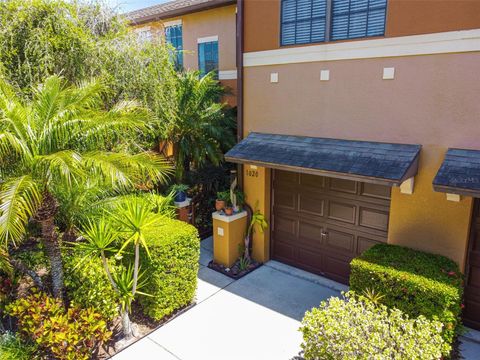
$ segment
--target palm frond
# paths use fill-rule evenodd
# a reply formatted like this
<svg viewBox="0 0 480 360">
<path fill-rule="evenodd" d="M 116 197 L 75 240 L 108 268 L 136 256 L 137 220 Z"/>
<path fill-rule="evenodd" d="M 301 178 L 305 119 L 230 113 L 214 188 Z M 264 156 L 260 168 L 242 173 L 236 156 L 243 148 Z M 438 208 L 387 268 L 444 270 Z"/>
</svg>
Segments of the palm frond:
<svg viewBox="0 0 480 360">
<path fill-rule="evenodd" d="M 31 216 L 34 215 L 41 201 L 41 194 L 37 185 L 30 175 L 25 175 L 5 182 L 0 189 L 0 239 L 5 245 L 9 242 L 16 243 L 23 239 L 26 231 L 26 226 Z"/>
<path fill-rule="evenodd" d="M 38 156 L 36 158 L 34 171 L 41 173 L 43 177 L 50 181 L 55 178 L 65 181 L 70 186 L 74 180 L 75 181 L 85 177 L 85 173 L 82 166 L 83 164 L 81 155 L 75 151 L 71 150 L 64 150 L 46 155 Z"/>
</svg>

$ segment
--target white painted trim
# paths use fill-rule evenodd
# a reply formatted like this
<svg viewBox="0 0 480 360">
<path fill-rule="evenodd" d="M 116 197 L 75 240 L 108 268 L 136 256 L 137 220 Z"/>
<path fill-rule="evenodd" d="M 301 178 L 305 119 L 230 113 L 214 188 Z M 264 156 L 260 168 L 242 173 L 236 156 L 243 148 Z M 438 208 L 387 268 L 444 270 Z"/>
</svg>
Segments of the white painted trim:
<svg viewBox="0 0 480 360">
<path fill-rule="evenodd" d="M 222 214 L 219 213 L 221 212 L 216 212 L 212 213 L 212 218 L 218 220 L 229 223 L 236 220 L 243 218 L 247 216 L 247 212 L 246 211 L 242 211 L 236 214 L 233 214 L 229 216 Z"/>
<path fill-rule="evenodd" d="M 197 39 L 197 44 L 209 42 L 218 41 L 218 35 L 213 35 L 215 36 L 202 37 Z"/>
<path fill-rule="evenodd" d="M 219 80 L 232 80 L 237 79 L 237 70 L 220 70 L 219 73 Z"/>
<path fill-rule="evenodd" d="M 163 22 L 163 26 L 166 28 L 167 27 L 173 26 L 182 25 L 182 19 L 178 19 L 176 20 L 175 20 Z"/>
<path fill-rule="evenodd" d="M 480 29 L 474 29 L 430 34 L 366 40 L 324 44 L 255 52 L 244 53 L 244 66 L 246 67 L 310 62 L 373 58 L 407 56 L 480 51 Z"/>
</svg>

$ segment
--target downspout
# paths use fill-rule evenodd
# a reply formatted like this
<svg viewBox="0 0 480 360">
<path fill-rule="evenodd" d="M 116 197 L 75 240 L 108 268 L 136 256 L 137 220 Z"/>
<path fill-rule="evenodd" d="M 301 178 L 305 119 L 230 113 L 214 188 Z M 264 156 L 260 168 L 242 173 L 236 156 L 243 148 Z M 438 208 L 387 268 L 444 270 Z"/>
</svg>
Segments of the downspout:
<svg viewBox="0 0 480 360">
<path fill-rule="evenodd" d="M 244 27 L 244 0 L 237 0 L 237 10 L 236 33 L 236 53 L 237 75 L 237 142 L 240 142 L 243 138 L 244 125 L 243 124 L 243 113 L 244 115 L 243 106 L 243 61 L 244 39 L 244 35 L 243 31 Z M 243 167 L 240 163 L 237 167 L 238 181 L 239 186 L 243 191 Z"/>
</svg>

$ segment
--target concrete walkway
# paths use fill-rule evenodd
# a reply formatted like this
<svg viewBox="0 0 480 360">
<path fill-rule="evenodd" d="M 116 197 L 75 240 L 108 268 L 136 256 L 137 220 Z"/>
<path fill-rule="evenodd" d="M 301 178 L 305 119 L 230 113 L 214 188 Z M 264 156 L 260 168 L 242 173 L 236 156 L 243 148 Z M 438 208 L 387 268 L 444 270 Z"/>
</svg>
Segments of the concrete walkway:
<svg viewBox="0 0 480 360">
<path fill-rule="evenodd" d="M 141 359 L 178 360 L 222 360 L 226 359 L 283 360 L 301 359 L 300 354 L 301 334 L 298 330 L 302 318 L 305 312 L 331 296 L 338 296 L 342 290 L 347 290 L 346 286 L 277 262 L 271 261 L 242 279 L 235 281 L 206 267 L 212 256 L 213 247 L 211 238 L 202 241 L 197 293 L 197 305 L 116 355 L 113 360 Z M 462 354 L 466 360 L 480 359 L 480 344 L 475 341 L 475 332 L 470 338 L 462 340 Z"/>
</svg>

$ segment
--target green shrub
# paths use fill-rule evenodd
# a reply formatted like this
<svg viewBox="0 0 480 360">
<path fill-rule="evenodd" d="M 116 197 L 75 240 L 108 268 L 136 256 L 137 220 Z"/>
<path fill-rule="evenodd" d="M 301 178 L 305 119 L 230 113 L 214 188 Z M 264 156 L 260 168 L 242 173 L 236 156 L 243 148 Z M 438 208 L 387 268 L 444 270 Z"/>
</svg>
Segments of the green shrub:
<svg viewBox="0 0 480 360">
<path fill-rule="evenodd" d="M 156 232 L 147 235 L 150 258 L 146 253 L 142 253 L 142 269 L 148 276 L 147 282 L 142 291 L 150 295 L 138 298 L 146 314 L 154 319 L 158 320 L 191 303 L 194 298 L 196 289 L 200 246 L 197 230 L 192 226 L 177 220 L 166 219 L 164 224 Z"/>
<path fill-rule="evenodd" d="M 105 320 L 110 321 L 118 315 L 118 297 L 108 279 L 105 271 L 100 259 L 95 257 L 84 260 L 83 254 L 77 253 L 71 255 L 65 256 L 65 286 L 72 305 L 78 305 L 84 308 L 92 308 L 98 313 L 102 315 Z"/>
<path fill-rule="evenodd" d="M 5 360 L 29 360 L 34 358 L 35 350 L 36 350 L 34 345 L 24 341 L 18 337 L 11 333 L 6 333 L 0 336 L 0 359 Z"/>
<path fill-rule="evenodd" d="M 351 262 L 350 289 L 360 294 L 368 289 L 384 295 L 380 302 L 391 308 L 397 308 L 412 317 L 422 315 L 429 319 L 441 321 L 444 325 L 443 337 L 448 343 L 452 343 L 456 333 L 460 329 L 463 289 L 462 285 L 463 277 L 456 263 L 446 257 L 426 253 L 403 247 L 379 243 Z"/>
<path fill-rule="evenodd" d="M 302 321 L 303 344 L 304 356 L 305 360 L 322 359 L 348 360 L 353 359 L 389 359 L 430 360 L 439 359 L 450 351 L 450 347 L 442 338 L 442 322 L 428 320 L 422 316 L 412 319 L 397 309 L 389 309 L 383 305 L 376 306 L 364 298 L 358 299 L 351 293 L 347 293 L 343 299 L 333 297 L 321 303 L 319 308 L 315 308 L 306 313 Z"/>
<path fill-rule="evenodd" d="M 44 354 L 52 353 L 57 360 L 82 360 L 90 359 L 93 352 L 101 343 L 107 341 L 111 335 L 102 316 L 91 309 L 81 309 L 77 307 L 71 307 L 66 311 L 60 300 L 54 299 L 43 293 L 34 293 L 24 298 L 20 298 L 7 307 L 8 314 L 17 318 L 19 333 L 28 339 L 33 340 Z"/>
</svg>

